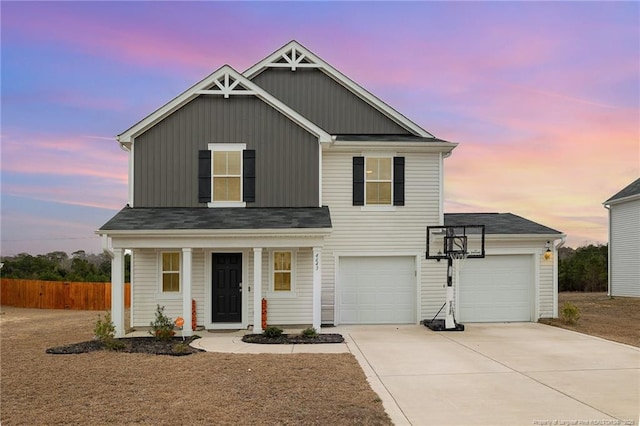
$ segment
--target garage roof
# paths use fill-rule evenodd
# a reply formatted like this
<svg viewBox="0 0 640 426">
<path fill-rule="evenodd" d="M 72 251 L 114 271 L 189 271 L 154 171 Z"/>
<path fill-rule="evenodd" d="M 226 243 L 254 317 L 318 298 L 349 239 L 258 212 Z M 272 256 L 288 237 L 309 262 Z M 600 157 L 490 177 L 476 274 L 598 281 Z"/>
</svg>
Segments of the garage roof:
<svg viewBox="0 0 640 426">
<path fill-rule="evenodd" d="M 620 201 L 624 199 L 638 195 L 640 195 L 640 178 L 639 178 L 633 182 L 614 195 L 605 202 L 605 204 L 615 201 Z"/>
<path fill-rule="evenodd" d="M 485 225 L 485 234 L 562 234 L 561 232 L 524 218 L 511 213 L 449 213 L 444 215 L 445 226 Z"/>
</svg>

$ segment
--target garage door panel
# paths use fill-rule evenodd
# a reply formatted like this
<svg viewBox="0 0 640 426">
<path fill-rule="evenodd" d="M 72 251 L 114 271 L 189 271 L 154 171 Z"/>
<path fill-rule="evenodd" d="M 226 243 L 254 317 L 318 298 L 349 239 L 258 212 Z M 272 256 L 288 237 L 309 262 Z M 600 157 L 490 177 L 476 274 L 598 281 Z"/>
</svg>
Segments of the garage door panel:
<svg viewBox="0 0 640 426">
<path fill-rule="evenodd" d="M 347 324 L 415 323 L 416 299 L 415 276 L 415 259 L 411 257 L 341 257 L 339 265 L 339 322 Z"/>
<path fill-rule="evenodd" d="M 507 255 L 501 256 L 495 255 L 480 259 L 468 260 L 460 271 L 459 276 L 459 298 L 457 317 L 462 322 L 494 322 L 531 321 L 531 316 L 534 285 L 532 259 L 532 255 Z"/>
</svg>

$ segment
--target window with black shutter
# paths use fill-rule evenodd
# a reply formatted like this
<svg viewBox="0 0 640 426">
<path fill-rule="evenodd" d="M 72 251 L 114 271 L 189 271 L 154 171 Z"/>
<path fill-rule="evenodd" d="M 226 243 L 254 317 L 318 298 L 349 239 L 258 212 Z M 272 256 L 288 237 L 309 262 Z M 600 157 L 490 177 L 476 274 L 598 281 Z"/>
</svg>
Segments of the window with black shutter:
<svg viewBox="0 0 640 426">
<path fill-rule="evenodd" d="M 353 206 L 404 206 L 405 202 L 405 157 L 398 157 L 373 156 L 369 157 L 353 157 Z"/>
<path fill-rule="evenodd" d="M 198 199 L 200 203 L 207 203 L 209 207 L 242 207 L 249 203 L 255 202 L 256 196 L 255 186 L 256 174 L 256 150 L 247 150 L 245 144 L 223 143 L 210 143 L 207 150 L 199 150 L 198 165 Z"/>
</svg>

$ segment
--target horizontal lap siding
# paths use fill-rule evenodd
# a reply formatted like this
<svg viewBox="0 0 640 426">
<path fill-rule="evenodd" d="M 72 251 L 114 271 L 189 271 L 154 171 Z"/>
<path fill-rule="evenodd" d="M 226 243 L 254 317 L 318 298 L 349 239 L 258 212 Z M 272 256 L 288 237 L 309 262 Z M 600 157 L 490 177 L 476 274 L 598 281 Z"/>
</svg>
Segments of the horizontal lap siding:
<svg viewBox="0 0 640 426">
<path fill-rule="evenodd" d="M 198 325 L 203 325 L 205 317 L 205 280 L 204 251 L 194 249 L 192 255 L 192 300 L 196 300 L 196 319 Z"/>
<path fill-rule="evenodd" d="M 133 260 L 132 295 L 133 313 L 132 326 L 149 326 L 149 323 L 154 320 L 154 313 L 156 308 L 157 278 L 157 255 L 155 250 L 149 249 L 138 249 L 133 251 L 132 262 Z"/>
<path fill-rule="evenodd" d="M 134 207 L 203 207 L 207 205 L 198 202 L 198 151 L 208 149 L 208 143 L 244 143 L 248 149 L 256 150 L 256 202 L 247 204 L 252 207 L 309 207 L 318 205 L 319 148 L 317 138 L 271 107 L 253 96 L 234 96 L 228 99 L 214 96 L 200 96 L 178 110 L 135 139 L 134 146 Z"/>
<path fill-rule="evenodd" d="M 298 249 L 297 254 L 295 273 L 295 297 L 283 297 L 269 293 L 270 285 L 270 274 L 269 253 L 266 249 L 263 254 L 263 260 L 262 264 L 263 272 L 263 277 L 262 294 L 268 301 L 268 314 L 267 316 L 269 325 L 308 325 L 312 324 L 312 313 L 313 305 L 312 301 L 313 293 L 312 259 L 312 251 L 309 249 Z"/>
<path fill-rule="evenodd" d="M 611 287 L 611 294 L 615 296 L 631 296 L 640 297 L 640 200 L 613 205 L 610 209 L 611 221 L 611 239 L 610 243 L 611 257 L 610 277 Z"/>
<path fill-rule="evenodd" d="M 155 314 L 157 305 L 166 307 L 164 313 L 172 319 L 184 315 L 182 293 L 168 298 L 158 297 L 159 289 L 159 279 L 158 252 L 153 249 L 135 249 L 133 259 L 134 264 L 132 284 L 133 312 L 133 319 L 132 326 L 145 327 L 155 320 Z M 202 324 L 204 320 L 205 297 L 204 278 L 204 253 L 199 250 L 194 250 L 192 254 L 192 300 L 196 300 L 196 309 L 197 323 Z"/>
<path fill-rule="evenodd" d="M 253 298 L 255 285 L 254 284 L 254 275 L 253 271 L 254 267 L 254 254 L 252 250 L 246 255 L 243 255 L 243 268 L 246 268 L 247 274 L 247 281 L 250 285 L 251 289 L 248 294 L 247 311 L 246 316 L 248 324 L 253 324 L 253 316 L 254 308 L 253 310 L 254 296 Z"/>
<path fill-rule="evenodd" d="M 405 156 L 405 206 L 398 206 L 395 211 L 388 212 L 378 211 L 362 211 L 360 206 L 352 206 L 352 158 L 362 152 L 345 153 L 325 152 L 323 159 L 323 203 L 330 206 L 333 228 L 331 235 L 326 238 L 323 252 L 322 289 L 322 323 L 334 323 L 335 287 L 335 256 L 339 253 L 353 255 L 373 255 L 377 253 L 420 255 L 421 273 L 422 278 L 420 296 L 424 313 L 434 309 L 440 298 L 432 302 L 431 298 L 439 294 L 441 286 L 440 281 L 433 281 L 438 275 L 439 266 L 424 260 L 426 226 L 438 224 L 439 214 L 439 154 L 417 153 L 397 154 Z"/>
<path fill-rule="evenodd" d="M 432 319 L 438 312 L 444 303 L 446 298 L 447 262 L 443 261 L 438 262 L 435 260 L 430 259 L 422 261 L 422 280 L 423 286 L 421 294 L 421 307 L 419 320 Z M 444 309 L 439 313 L 439 318 L 444 318 Z"/>
</svg>

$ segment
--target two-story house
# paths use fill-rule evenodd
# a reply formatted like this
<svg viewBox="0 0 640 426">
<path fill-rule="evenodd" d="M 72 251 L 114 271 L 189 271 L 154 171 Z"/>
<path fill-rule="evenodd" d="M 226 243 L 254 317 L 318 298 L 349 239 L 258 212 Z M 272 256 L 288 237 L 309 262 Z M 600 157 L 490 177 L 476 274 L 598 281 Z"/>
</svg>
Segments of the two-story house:
<svg viewBox="0 0 640 426">
<path fill-rule="evenodd" d="M 487 235 L 486 259 L 470 259 L 456 275 L 456 300 L 459 319 L 469 321 L 532 321 L 557 315 L 557 264 L 555 249 L 564 236 L 559 232 L 511 214 L 445 214 L 443 210 L 443 164 L 458 144 L 437 138 L 357 84 L 296 41 L 290 42 L 242 73 L 225 65 L 116 137 L 118 142 L 129 154 L 129 204 L 97 231 L 112 256 L 112 316 L 119 336 L 125 329 L 123 286 L 125 249 L 132 252 L 130 326 L 148 326 L 159 303 L 171 317 L 182 316 L 190 325 L 193 301 L 197 324 L 208 329 L 261 329 L 263 298 L 267 303 L 267 323 L 285 326 L 335 324 L 413 323 L 434 316 L 444 301 L 445 263 L 425 258 L 426 226 L 464 223 L 485 224 Z"/>
</svg>

